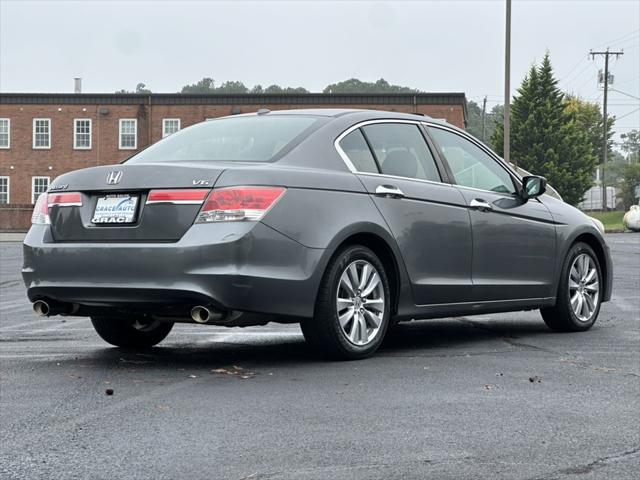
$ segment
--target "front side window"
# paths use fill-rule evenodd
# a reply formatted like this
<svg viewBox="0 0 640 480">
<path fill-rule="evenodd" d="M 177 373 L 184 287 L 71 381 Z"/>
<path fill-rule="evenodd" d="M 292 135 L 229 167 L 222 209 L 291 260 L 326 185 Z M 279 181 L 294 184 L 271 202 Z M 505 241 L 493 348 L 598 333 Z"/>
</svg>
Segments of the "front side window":
<svg viewBox="0 0 640 480">
<path fill-rule="evenodd" d="M 0 148 L 6 149 L 10 148 L 10 119 L 6 118 L 0 118 Z"/>
<path fill-rule="evenodd" d="M 47 191 L 49 184 L 49 177 L 35 176 L 37 177 L 32 177 L 32 203 L 35 204 L 40 194 L 44 193 Z"/>
<path fill-rule="evenodd" d="M 7 176 L 0 176 L 0 204 L 5 204 L 9 203 L 10 199 L 10 178 Z"/>
<path fill-rule="evenodd" d="M 129 159 L 127 163 L 144 163 L 170 161 L 196 161 L 200 160 L 219 161 L 264 162 L 270 161 L 302 137 L 321 121 L 319 117 L 303 115 L 277 115 L 269 114 L 221 118 L 200 123 L 181 130 L 158 142 Z"/>
<path fill-rule="evenodd" d="M 360 129 L 356 129 L 340 140 L 339 145 L 343 151 L 358 172 L 379 173 L 375 160 L 369 147 Z"/>
<path fill-rule="evenodd" d="M 515 194 L 516 190 L 511 176 L 496 160 L 475 144 L 459 135 L 444 129 L 432 127 L 428 127 L 428 131 L 439 147 L 448 164 L 455 178 L 456 183 L 462 186 L 499 193 L 510 194 Z"/>
<path fill-rule="evenodd" d="M 119 124 L 119 149 L 137 149 L 137 119 L 120 119 Z"/>
<path fill-rule="evenodd" d="M 91 119 L 74 119 L 74 149 L 91 149 Z"/>
<path fill-rule="evenodd" d="M 364 132 L 374 152 L 377 161 L 383 174 L 433 181 L 441 181 L 434 159 L 418 126 L 413 124 L 395 123 L 381 123 L 364 126 Z"/>
<path fill-rule="evenodd" d="M 47 149 L 51 148 L 51 120 L 42 118 L 35 118 L 33 121 L 33 149 Z"/>
<path fill-rule="evenodd" d="M 180 130 L 180 119 L 163 119 L 162 128 L 162 136 L 163 138 L 176 132 Z"/>
</svg>

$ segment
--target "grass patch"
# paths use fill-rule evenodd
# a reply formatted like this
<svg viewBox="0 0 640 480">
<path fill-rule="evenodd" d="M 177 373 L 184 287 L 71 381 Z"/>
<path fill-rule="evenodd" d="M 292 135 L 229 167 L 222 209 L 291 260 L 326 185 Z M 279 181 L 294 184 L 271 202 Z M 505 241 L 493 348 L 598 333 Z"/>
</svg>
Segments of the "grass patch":
<svg viewBox="0 0 640 480">
<path fill-rule="evenodd" d="M 623 230 L 623 218 L 625 212 L 619 211 L 612 211 L 608 212 L 587 212 L 588 215 L 597 219 L 601 221 L 604 225 L 605 231 L 618 230 Z"/>
</svg>

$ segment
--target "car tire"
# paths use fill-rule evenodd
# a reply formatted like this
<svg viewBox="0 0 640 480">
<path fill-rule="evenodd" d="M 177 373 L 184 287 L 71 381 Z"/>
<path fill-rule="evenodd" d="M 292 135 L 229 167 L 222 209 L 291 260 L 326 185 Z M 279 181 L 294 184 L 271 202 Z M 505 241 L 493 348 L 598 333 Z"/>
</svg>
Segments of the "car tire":
<svg viewBox="0 0 640 480">
<path fill-rule="evenodd" d="M 574 332 L 585 331 L 591 328 L 597 319 L 600 310 L 603 286 L 601 269 L 598 259 L 593 250 L 589 245 L 580 242 L 572 246 L 567 254 L 561 271 L 555 306 L 541 309 L 541 314 L 548 327 L 555 331 L 562 332 Z"/>
<path fill-rule="evenodd" d="M 374 353 L 379 347 L 383 340 L 389 325 L 391 300 L 389 282 L 383 265 L 376 255 L 368 248 L 358 245 L 353 245 L 340 250 L 329 263 L 322 281 L 317 298 L 314 318 L 302 319 L 301 328 L 307 342 L 323 356 L 334 359 L 350 360 L 366 358 Z"/>
<path fill-rule="evenodd" d="M 114 317 L 91 317 L 91 321 L 95 330 L 102 339 L 115 346 L 127 348 L 148 348 L 156 345 L 166 338 L 173 327 L 173 323 L 141 318 L 126 319 Z"/>
</svg>

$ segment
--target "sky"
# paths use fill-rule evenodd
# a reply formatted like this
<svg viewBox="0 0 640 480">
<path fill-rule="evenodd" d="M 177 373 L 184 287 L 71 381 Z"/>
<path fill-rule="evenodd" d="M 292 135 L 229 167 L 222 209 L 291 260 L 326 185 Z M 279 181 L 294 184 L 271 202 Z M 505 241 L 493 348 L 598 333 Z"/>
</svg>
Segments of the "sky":
<svg viewBox="0 0 640 480">
<path fill-rule="evenodd" d="M 326 85 L 354 77 L 371 82 L 382 77 L 390 82 L 430 92 L 464 92 L 468 99 L 478 102 L 487 94 L 489 107 L 502 102 L 504 85 L 504 41 L 505 1 L 404 1 L 382 2 L 358 1 L 156 1 L 58 1 L 0 0 L 0 92 L 73 92 L 73 77 L 83 77 L 83 92 L 112 92 L 124 88 L 132 91 L 140 81 L 154 92 L 178 92 L 182 86 L 210 76 L 218 83 L 238 79 L 248 86 L 263 85 L 302 86 L 312 91 L 321 91 Z M 640 127 L 640 11 L 640 1 L 590 0 L 573 1 L 553 0 L 512 1 L 512 95 L 530 67 L 549 51 L 561 88 L 598 103 L 603 100 L 596 79 L 604 58 L 588 59 L 589 50 L 624 49 L 624 56 L 609 63 L 616 82 L 609 97 L 609 111 L 618 117 L 617 134 Z"/>
</svg>

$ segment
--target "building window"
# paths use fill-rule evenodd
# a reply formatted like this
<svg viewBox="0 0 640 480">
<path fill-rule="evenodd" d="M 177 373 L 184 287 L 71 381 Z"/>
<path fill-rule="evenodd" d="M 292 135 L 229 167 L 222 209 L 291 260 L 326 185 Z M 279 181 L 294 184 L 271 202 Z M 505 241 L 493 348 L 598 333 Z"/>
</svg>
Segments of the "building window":
<svg viewBox="0 0 640 480">
<path fill-rule="evenodd" d="M 137 149 L 137 119 L 119 119 L 119 149 Z"/>
<path fill-rule="evenodd" d="M 181 126 L 181 122 L 180 119 L 172 118 L 163 119 L 162 126 L 162 136 L 163 138 L 176 132 L 180 130 Z"/>
<path fill-rule="evenodd" d="M 0 176 L 0 204 L 5 204 L 9 203 L 10 199 L 10 178 L 7 176 Z"/>
<path fill-rule="evenodd" d="M 32 203 L 35 204 L 40 194 L 45 193 L 49 186 L 49 177 L 38 176 L 34 176 L 32 179 Z"/>
<path fill-rule="evenodd" d="M 51 149 L 51 119 L 45 118 L 33 118 L 33 149 Z"/>
<path fill-rule="evenodd" d="M 0 148 L 5 149 L 10 148 L 10 119 L 6 118 L 0 118 Z"/>
<path fill-rule="evenodd" d="M 74 119 L 74 149 L 91 149 L 92 143 L 92 123 L 91 119 Z"/>
</svg>

